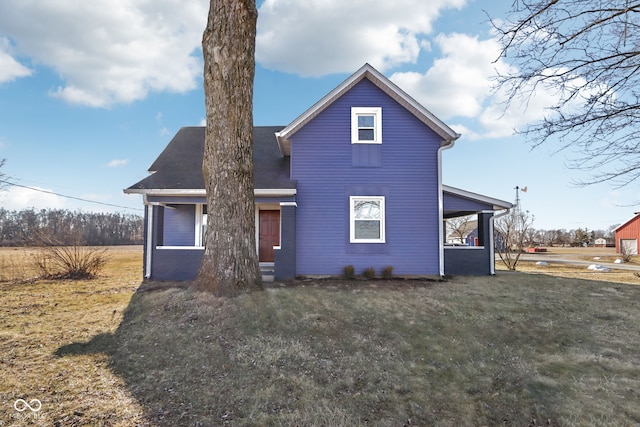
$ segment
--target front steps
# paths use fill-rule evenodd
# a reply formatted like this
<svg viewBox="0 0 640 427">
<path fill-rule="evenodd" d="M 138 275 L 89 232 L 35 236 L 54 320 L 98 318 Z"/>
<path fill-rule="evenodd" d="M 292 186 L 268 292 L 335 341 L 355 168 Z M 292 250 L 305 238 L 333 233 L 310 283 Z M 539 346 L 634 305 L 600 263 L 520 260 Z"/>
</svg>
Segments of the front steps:
<svg viewBox="0 0 640 427">
<path fill-rule="evenodd" d="M 261 262 L 260 264 L 260 268 L 263 282 L 273 282 L 274 280 L 275 270 L 274 263 L 265 263 Z"/>
</svg>

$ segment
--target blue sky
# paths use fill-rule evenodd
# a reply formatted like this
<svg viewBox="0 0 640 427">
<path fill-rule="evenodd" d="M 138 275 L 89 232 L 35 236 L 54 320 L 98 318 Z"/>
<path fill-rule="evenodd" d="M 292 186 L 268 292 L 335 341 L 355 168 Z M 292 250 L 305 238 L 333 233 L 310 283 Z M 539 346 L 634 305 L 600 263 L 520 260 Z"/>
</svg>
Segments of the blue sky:
<svg viewBox="0 0 640 427">
<path fill-rule="evenodd" d="M 6 0 L 0 3 L 0 158 L 7 159 L 2 171 L 15 185 L 0 193 L 0 205 L 6 209 L 56 208 L 139 213 L 143 205 L 139 196 L 126 195 L 121 191 L 146 176 L 146 170 L 181 126 L 201 125 L 205 117 L 200 42 L 208 11 L 208 1 L 147 0 L 49 0 L 45 2 Z M 535 216 L 534 228 L 574 228 L 605 229 L 631 218 L 640 195 L 636 186 L 617 188 L 604 184 L 580 188 L 572 183 L 588 175 L 565 168 L 570 152 L 556 153 L 553 143 L 534 149 L 512 130 L 542 117 L 544 106 L 553 101 L 553 93 L 537 93 L 527 109 L 514 107 L 504 113 L 498 105 L 499 97 L 490 98 L 491 79 L 496 70 L 511 67 L 501 59 L 484 10 L 498 18 L 507 11 L 511 1 L 487 2 L 468 0 L 397 0 L 393 2 L 374 0 L 330 1 L 259 0 L 259 10 L 254 97 L 254 121 L 256 125 L 286 125 L 366 62 L 374 66 L 463 136 L 443 156 L 443 183 L 512 202 L 517 185 L 529 189 L 522 196 L 522 206 Z M 103 203 L 87 203 L 77 198 Z"/>
</svg>

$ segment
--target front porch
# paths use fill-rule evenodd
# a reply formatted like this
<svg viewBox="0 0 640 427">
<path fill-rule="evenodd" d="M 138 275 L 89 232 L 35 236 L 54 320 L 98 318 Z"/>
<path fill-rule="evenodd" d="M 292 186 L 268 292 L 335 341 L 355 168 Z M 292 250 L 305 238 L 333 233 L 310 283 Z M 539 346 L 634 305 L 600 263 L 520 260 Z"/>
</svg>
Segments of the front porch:
<svg viewBox="0 0 640 427">
<path fill-rule="evenodd" d="M 493 223 L 495 211 L 509 209 L 513 206 L 507 202 L 448 186 L 443 186 L 443 236 L 443 242 L 444 270 L 446 275 L 490 275 L 495 274 L 495 256 Z M 468 216 L 475 217 L 471 222 L 476 222 L 476 229 L 468 234 L 473 236 L 473 244 L 446 245 L 447 225 L 446 220 Z"/>
<path fill-rule="evenodd" d="M 207 227 L 207 211 L 204 198 L 181 203 L 155 203 L 146 205 L 145 214 L 144 277 L 149 280 L 170 281 L 190 281 L 196 278 L 204 253 L 204 246 Z M 264 281 L 280 281 L 293 279 L 295 275 L 295 213 L 296 203 L 291 201 L 263 200 L 256 203 L 256 248 Z"/>
</svg>

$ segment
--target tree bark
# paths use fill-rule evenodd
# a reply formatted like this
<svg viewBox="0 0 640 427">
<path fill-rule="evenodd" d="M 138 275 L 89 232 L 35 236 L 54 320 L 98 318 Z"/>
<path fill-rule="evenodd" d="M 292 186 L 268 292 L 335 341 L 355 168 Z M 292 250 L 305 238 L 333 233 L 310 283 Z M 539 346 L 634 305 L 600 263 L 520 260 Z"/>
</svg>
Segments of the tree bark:
<svg viewBox="0 0 640 427">
<path fill-rule="evenodd" d="M 252 113 L 255 66 L 255 43 L 257 16 L 255 0 L 211 0 L 207 26 L 204 32 L 202 44 L 204 59 L 204 83 L 206 114 L 206 124 L 203 169 L 208 206 L 207 231 L 203 260 L 196 281 L 197 288 L 210 291 L 219 296 L 233 296 L 263 288 L 256 249 L 255 230 L 255 213 L 253 179 L 253 120 Z"/>
</svg>

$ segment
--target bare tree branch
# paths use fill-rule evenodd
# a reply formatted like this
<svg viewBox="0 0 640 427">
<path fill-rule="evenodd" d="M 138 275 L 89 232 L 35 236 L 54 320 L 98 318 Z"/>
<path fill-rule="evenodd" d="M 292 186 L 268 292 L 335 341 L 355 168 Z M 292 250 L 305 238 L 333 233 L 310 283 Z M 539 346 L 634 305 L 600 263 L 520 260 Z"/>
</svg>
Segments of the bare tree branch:
<svg viewBox="0 0 640 427">
<path fill-rule="evenodd" d="M 7 185 L 5 181 L 5 174 L 1 172 L 0 173 L 0 190 L 2 190 Z M 4 165 L 6 161 L 6 159 L 0 159 L 0 167 L 1 169 Z"/>
<path fill-rule="evenodd" d="M 552 141 L 560 145 L 558 151 L 568 149 L 578 154 L 568 167 L 588 171 L 589 178 L 579 183 L 586 185 L 607 180 L 622 187 L 640 178 L 640 157 L 638 131 L 640 125 L 640 2 L 593 0 L 516 0 L 512 5 L 508 21 L 490 20 L 501 42 L 501 56 L 514 66 L 497 77 L 496 92 L 507 93 L 505 108 L 528 101 L 541 89 L 552 90 L 557 98 L 553 105 L 548 106 L 545 118 L 519 131 L 535 146 Z"/>
</svg>

